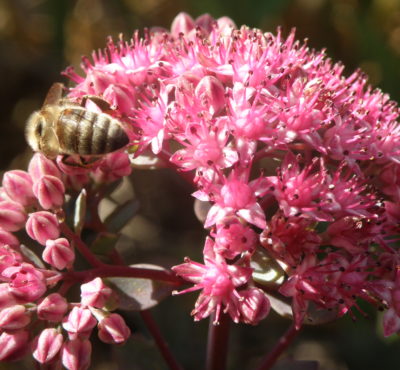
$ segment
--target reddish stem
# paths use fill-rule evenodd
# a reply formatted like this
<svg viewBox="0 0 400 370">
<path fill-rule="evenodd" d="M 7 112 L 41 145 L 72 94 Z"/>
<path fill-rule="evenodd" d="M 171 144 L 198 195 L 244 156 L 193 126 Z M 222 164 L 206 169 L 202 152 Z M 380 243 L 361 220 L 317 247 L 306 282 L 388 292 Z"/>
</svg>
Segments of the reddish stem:
<svg viewBox="0 0 400 370">
<path fill-rule="evenodd" d="M 265 356 L 261 364 L 257 370 L 266 370 L 270 369 L 275 363 L 284 350 L 291 344 L 301 329 L 296 329 L 295 324 L 293 323 L 289 328 L 282 336 L 276 344 L 274 348 Z"/>
<path fill-rule="evenodd" d="M 105 264 L 98 259 L 91 251 L 86 244 L 82 241 L 80 237 L 71 230 L 66 223 L 61 223 L 60 226 L 62 232 L 67 238 L 68 239 L 73 241 L 76 247 L 85 259 L 94 267 L 99 267 L 106 266 L 106 264 Z"/>
<path fill-rule="evenodd" d="M 182 370 L 183 368 L 181 367 L 173 356 L 166 342 L 162 336 L 160 331 L 149 310 L 140 311 L 141 316 L 154 339 L 158 347 L 161 354 L 171 370 Z"/>
<path fill-rule="evenodd" d="M 215 313 L 210 317 L 208 336 L 207 349 L 206 366 L 206 370 L 222 370 L 226 368 L 226 362 L 228 349 L 228 345 L 230 324 L 230 318 L 227 314 L 223 314 L 220 316 L 218 325 L 214 325 Z"/>
<path fill-rule="evenodd" d="M 153 280 L 157 280 L 172 283 L 176 285 L 182 285 L 182 280 L 175 275 L 167 271 L 144 268 L 124 266 L 118 265 L 119 266 L 107 265 L 104 264 L 100 267 L 83 271 L 75 271 L 67 272 L 63 275 L 65 280 L 78 280 L 76 281 L 90 280 L 96 277 L 122 277 L 145 278 Z"/>
</svg>

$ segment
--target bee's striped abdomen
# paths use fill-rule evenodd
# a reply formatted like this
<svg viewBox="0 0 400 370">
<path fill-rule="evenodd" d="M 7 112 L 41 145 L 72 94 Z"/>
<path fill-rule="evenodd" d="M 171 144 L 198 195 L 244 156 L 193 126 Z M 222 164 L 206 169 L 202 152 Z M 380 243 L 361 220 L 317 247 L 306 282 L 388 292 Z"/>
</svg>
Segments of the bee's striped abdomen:
<svg viewBox="0 0 400 370">
<path fill-rule="evenodd" d="M 117 120 L 104 113 L 97 113 L 79 108 L 72 108 L 70 109 L 65 109 L 58 122 L 57 132 L 60 142 L 60 146 L 65 154 L 94 155 L 100 155 L 110 153 L 122 148 L 129 143 L 129 138 Z"/>
</svg>

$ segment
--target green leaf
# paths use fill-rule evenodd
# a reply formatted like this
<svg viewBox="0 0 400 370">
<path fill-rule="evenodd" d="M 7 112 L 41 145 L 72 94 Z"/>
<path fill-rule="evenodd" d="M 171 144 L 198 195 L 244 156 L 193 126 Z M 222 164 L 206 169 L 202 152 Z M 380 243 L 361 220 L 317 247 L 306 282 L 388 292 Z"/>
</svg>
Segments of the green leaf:
<svg viewBox="0 0 400 370">
<path fill-rule="evenodd" d="M 276 296 L 266 293 L 270 302 L 271 306 L 272 309 L 281 316 L 287 318 L 293 318 L 292 308 L 291 307 L 290 300 L 284 297 L 281 297 L 277 298 Z"/>
<path fill-rule="evenodd" d="M 108 285 L 109 285 L 119 294 L 119 308 L 123 310 L 132 311 L 139 311 L 148 309 L 153 307 L 160 303 L 164 299 L 169 296 L 174 288 L 171 284 L 165 282 L 150 280 L 152 279 L 134 278 L 127 278 L 114 277 L 106 279 Z M 130 267 L 138 267 L 150 269 L 168 271 L 168 270 L 160 266 L 149 264 L 135 264 Z"/>
<path fill-rule="evenodd" d="M 44 269 L 46 268 L 41 258 L 40 258 L 30 249 L 26 246 L 21 244 L 20 247 L 20 251 L 24 257 L 25 257 L 33 264 L 37 267 L 40 268 Z"/>
<path fill-rule="evenodd" d="M 338 314 L 337 309 L 332 309 L 330 310 L 323 308 L 318 307 L 314 302 L 310 302 L 308 307 L 304 321 L 304 324 L 313 325 L 319 325 L 328 323 L 337 319 L 338 318 Z"/>
<path fill-rule="evenodd" d="M 337 319 L 337 310 L 330 310 L 318 307 L 315 303 L 309 302 L 308 308 L 304 318 L 303 324 L 308 325 L 319 325 L 323 324 L 328 323 Z M 289 318 L 293 319 L 293 315 L 291 305 L 291 300 L 288 298 L 282 296 L 278 298 L 274 295 L 266 293 L 269 299 L 271 304 L 271 308 L 282 317 Z"/>
<path fill-rule="evenodd" d="M 75 203 L 74 216 L 73 224 L 76 234 L 80 235 L 81 232 L 85 223 L 87 199 L 87 194 L 86 189 L 82 189 L 82 190 L 77 198 Z"/>
<path fill-rule="evenodd" d="M 250 264 L 253 269 L 253 273 L 252 276 L 254 281 L 265 286 L 272 287 L 282 284 L 285 277 L 285 273 L 280 265 L 274 259 L 270 257 L 266 250 L 263 248 L 257 248 L 255 252 L 251 258 Z"/>
<path fill-rule="evenodd" d="M 119 206 L 106 218 L 104 222 L 108 230 L 115 233 L 119 232 L 137 213 L 139 209 L 139 200 L 130 200 Z"/>
<path fill-rule="evenodd" d="M 90 248 L 95 255 L 108 255 L 112 250 L 114 248 L 119 236 L 118 234 L 106 232 L 101 232 L 94 241 L 91 245 Z"/>
</svg>

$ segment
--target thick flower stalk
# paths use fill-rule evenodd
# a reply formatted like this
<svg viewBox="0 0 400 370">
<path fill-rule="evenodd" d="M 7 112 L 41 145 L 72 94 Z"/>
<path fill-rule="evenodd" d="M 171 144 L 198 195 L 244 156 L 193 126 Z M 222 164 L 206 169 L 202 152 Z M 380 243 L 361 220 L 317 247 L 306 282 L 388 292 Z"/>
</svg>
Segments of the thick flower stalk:
<svg viewBox="0 0 400 370">
<path fill-rule="evenodd" d="M 105 304 L 112 296 L 112 290 L 99 278 L 110 271 L 109 266 L 89 282 L 83 280 L 81 302 L 67 302 L 62 294 L 70 282 L 63 271 L 70 272 L 69 278 L 82 276 L 72 270 L 77 250 L 97 269 L 105 267 L 74 232 L 64 222 L 66 197 L 83 188 L 92 190 L 129 174 L 132 168 L 154 159 L 153 166 L 167 164 L 193 183 L 196 201 L 208 204 L 203 223 L 209 234 L 204 245 L 204 264 L 189 259 L 171 270 L 194 285 L 175 294 L 201 290 L 192 314 L 197 321 L 212 315 L 216 325 L 224 312 L 234 321 L 255 325 L 268 315 L 271 306 L 268 294 L 291 301 L 295 329 L 314 319 L 310 307 L 329 310 L 336 318 L 359 309 L 359 299 L 387 309 L 383 322 L 385 336 L 398 332 L 400 327 L 399 291 L 400 151 L 399 107 L 380 91 L 370 87 L 360 70 L 347 77 L 343 75 L 343 66 L 295 39 L 294 30 L 285 38 L 279 29 L 276 35 L 243 26 L 239 29 L 228 17 L 217 19 L 204 15 L 195 20 L 183 12 L 175 18 L 170 30 L 150 29 L 141 38 L 136 31 L 131 40 L 108 41 L 106 50 L 83 59 L 81 75 L 69 68 L 63 73 L 74 82 L 66 97 L 78 104 L 85 95 L 99 96 L 111 105 L 110 113 L 122 122 L 131 139 L 130 155 L 123 151 L 110 154 L 82 169 L 73 157 L 60 157 L 54 162 L 37 153 L 33 158 L 27 172 L 18 170 L 5 173 L 0 200 L 1 283 L 0 342 L 0 360 L 11 360 L 22 357 L 29 341 L 33 343 L 33 357 L 41 363 L 62 362 L 67 369 L 85 369 L 90 361 L 90 334 L 97 325 L 99 338 L 107 343 L 122 343 L 130 334 L 121 316 L 109 312 Z M 22 252 L 19 240 L 20 233 L 43 246 L 43 267 L 32 264 Z M 274 281 L 259 277 L 259 254 L 269 257 L 270 267 L 282 276 Z M 54 323 L 31 336 L 29 326 L 43 321 Z"/>
</svg>

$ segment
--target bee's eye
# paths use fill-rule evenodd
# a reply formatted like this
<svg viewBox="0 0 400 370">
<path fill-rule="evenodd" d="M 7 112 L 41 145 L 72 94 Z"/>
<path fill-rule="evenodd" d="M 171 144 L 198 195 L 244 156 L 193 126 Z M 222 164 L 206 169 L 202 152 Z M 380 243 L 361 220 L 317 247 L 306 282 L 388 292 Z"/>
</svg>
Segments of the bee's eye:
<svg viewBox="0 0 400 370">
<path fill-rule="evenodd" d="M 35 132 L 37 135 L 37 136 L 41 137 L 43 133 L 43 131 L 44 125 L 42 120 L 40 120 L 36 126 L 35 128 Z"/>
</svg>

